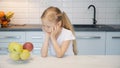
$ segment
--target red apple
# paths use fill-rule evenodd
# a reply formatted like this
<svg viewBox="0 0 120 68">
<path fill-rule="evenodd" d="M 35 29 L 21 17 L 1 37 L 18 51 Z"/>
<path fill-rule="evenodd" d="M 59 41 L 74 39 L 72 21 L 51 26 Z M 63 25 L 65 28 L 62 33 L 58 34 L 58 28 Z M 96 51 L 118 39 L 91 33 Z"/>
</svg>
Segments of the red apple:
<svg viewBox="0 0 120 68">
<path fill-rule="evenodd" d="M 31 42 L 27 42 L 23 44 L 23 49 L 27 49 L 28 51 L 32 51 L 33 49 L 33 44 Z"/>
</svg>

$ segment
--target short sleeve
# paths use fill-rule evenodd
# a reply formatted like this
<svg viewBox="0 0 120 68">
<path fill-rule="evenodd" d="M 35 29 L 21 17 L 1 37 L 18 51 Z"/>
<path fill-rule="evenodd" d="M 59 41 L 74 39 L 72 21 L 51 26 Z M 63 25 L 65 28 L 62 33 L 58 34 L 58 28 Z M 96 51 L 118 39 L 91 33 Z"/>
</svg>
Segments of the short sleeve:
<svg viewBox="0 0 120 68">
<path fill-rule="evenodd" d="M 75 37 L 71 31 L 66 31 L 64 35 L 64 41 L 67 40 L 75 40 Z"/>
</svg>

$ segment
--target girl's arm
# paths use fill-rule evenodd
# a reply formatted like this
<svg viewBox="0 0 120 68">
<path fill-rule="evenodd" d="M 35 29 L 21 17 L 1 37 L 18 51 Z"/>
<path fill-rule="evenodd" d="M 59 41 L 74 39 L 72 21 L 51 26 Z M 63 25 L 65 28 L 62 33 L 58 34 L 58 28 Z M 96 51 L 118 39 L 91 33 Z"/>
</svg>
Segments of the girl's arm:
<svg viewBox="0 0 120 68">
<path fill-rule="evenodd" d="M 48 49 L 49 45 L 48 42 L 49 44 L 49 38 L 46 34 L 46 37 L 44 41 L 43 45 L 41 49 L 41 56 L 43 57 L 47 57 L 48 53 Z"/>
<path fill-rule="evenodd" d="M 56 36 L 59 30 L 59 27 L 57 26 L 52 28 L 50 37 L 53 44 L 54 50 L 55 48 L 56 56 L 60 58 L 64 56 L 65 53 L 68 48 L 71 41 L 72 40 L 67 40 L 63 42 L 62 43 L 59 47 L 59 45 L 57 41 L 57 40 Z"/>
<path fill-rule="evenodd" d="M 62 43 L 61 46 L 59 46 L 56 39 L 55 38 L 51 38 L 53 45 L 54 48 L 56 53 L 56 56 L 59 58 L 63 57 L 65 53 L 68 48 L 71 41 L 72 40 L 67 40 Z"/>
</svg>

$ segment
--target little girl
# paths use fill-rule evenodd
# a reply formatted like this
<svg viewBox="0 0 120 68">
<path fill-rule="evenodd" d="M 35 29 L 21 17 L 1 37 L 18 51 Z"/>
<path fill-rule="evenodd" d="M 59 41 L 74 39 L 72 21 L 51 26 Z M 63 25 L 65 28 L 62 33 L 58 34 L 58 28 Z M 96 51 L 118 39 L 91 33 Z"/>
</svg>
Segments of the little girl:
<svg viewBox="0 0 120 68">
<path fill-rule="evenodd" d="M 42 57 L 46 57 L 48 54 L 48 48 L 50 49 L 50 53 L 55 56 L 60 58 L 67 55 L 77 55 L 77 50 L 75 36 L 73 28 L 70 22 L 70 21 L 65 13 L 66 12 L 61 12 L 59 8 L 55 7 L 50 7 L 46 9 L 43 13 L 41 17 L 42 23 L 42 28 L 45 33 L 45 37 L 43 45 L 41 51 L 41 55 Z"/>
</svg>

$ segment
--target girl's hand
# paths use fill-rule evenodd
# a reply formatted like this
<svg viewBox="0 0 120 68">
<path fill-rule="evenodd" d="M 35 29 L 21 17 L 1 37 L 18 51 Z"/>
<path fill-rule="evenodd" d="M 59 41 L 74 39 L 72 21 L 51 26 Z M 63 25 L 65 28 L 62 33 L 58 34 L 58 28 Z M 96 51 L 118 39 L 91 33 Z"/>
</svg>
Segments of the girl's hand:
<svg viewBox="0 0 120 68">
<path fill-rule="evenodd" d="M 44 28 L 41 29 L 45 32 L 45 38 L 48 39 L 50 38 L 50 33 L 46 32 Z"/>
<path fill-rule="evenodd" d="M 53 39 L 56 39 L 57 38 L 57 34 L 59 30 L 58 31 L 59 27 L 57 26 L 53 27 L 52 27 L 50 36 L 52 40 Z"/>
</svg>

